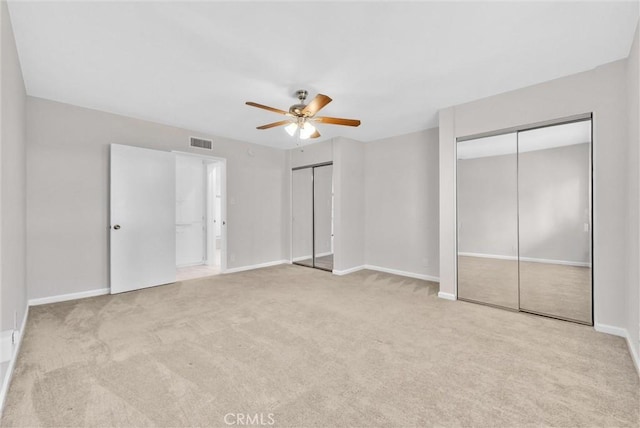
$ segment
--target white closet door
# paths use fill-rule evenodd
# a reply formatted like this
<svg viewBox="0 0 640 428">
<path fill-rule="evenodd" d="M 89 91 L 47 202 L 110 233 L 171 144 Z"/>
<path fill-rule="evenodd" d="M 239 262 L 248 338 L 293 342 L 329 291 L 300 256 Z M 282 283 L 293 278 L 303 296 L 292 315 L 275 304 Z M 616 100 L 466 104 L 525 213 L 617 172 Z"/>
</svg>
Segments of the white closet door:
<svg viewBox="0 0 640 428">
<path fill-rule="evenodd" d="M 111 150 L 110 195 L 111 220 L 110 237 L 110 285 L 112 294 L 174 282 L 176 278 L 175 207 L 175 165 L 174 154 L 167 152 L 113 144 Z"/>
</svg>

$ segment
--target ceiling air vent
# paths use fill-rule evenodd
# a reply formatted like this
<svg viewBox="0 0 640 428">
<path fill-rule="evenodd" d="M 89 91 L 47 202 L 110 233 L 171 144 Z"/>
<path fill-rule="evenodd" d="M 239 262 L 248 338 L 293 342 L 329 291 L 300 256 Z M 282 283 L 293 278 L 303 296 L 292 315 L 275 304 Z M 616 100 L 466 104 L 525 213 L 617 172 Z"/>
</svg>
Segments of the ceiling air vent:
<svg viewBox="0 0 640 428">
<path fill-rule="evenodd" d="M 212 148 L 212 140 L 201 139 L 201 138 L 190 137 L 190 146 L 193 147 L 211 150 Z"/>
</svg>

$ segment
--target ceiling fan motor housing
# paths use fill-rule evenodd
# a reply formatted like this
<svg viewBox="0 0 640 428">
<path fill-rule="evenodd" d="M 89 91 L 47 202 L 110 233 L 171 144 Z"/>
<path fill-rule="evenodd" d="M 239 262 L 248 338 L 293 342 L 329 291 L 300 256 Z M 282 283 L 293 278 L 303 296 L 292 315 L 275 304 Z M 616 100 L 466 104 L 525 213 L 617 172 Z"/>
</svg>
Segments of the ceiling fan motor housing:
<svg viewBox="0 0 640 428">
<path fill-rule="evenodd" d="M 299 117 L 303 116 L 302 110 L 307 106 L 303 103 L 308 95 L 308 91 L 301 89 L 296 91 L 296 95 L 300 102 L 300 103 L 292 105 L 289 109 L 289 113 Z"/>
</svg>

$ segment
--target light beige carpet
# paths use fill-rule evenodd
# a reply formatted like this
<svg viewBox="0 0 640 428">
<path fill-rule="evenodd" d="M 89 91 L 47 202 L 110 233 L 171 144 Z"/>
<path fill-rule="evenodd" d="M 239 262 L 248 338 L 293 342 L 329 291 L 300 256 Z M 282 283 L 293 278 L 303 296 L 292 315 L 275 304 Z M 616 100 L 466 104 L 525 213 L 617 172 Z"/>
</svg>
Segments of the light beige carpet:
<svg viewBox="0 0 640 428">
<path fill-rule="evenodd" d="M 276 426 L 322 427 L 421 426 L 638 426 L 639 382 L 623 339 L 595 332 L 587 326 L 472 304 L 437 299 L 437 284 L 366 271 L 340 277 L 300 266 L 280 266 L 260 270 L 212 277 L 113 296 L 105 296 L 32 308 L 1 426 L 226 426 L 224 418 L 228 413 L 263 414 L 263 423 L 271 413 Z"/>
</svg>

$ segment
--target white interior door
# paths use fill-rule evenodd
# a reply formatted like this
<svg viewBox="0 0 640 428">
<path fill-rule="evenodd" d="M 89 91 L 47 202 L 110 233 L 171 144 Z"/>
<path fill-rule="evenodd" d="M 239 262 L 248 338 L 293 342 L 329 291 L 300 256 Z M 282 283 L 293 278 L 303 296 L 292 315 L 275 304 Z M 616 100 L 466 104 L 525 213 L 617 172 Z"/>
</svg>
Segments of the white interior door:
<svg viewBox="0 0 640 428">
<path fill-rule="evenodd" d="M 112 294 L 174 282 L 176 278 L 175 205 L 175 161 L 173 153 L 121 145 L 111 144 L 110 200 L 111 218 L 110 239 L 110 285 Z"/>
</svg>

